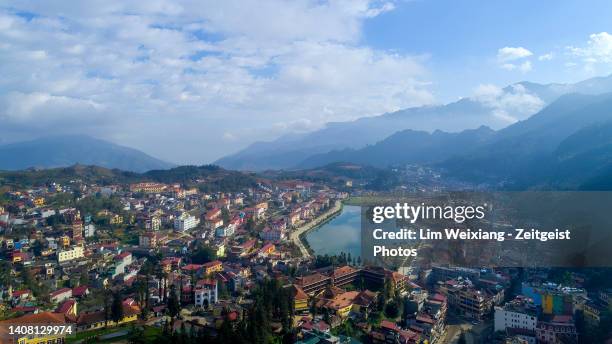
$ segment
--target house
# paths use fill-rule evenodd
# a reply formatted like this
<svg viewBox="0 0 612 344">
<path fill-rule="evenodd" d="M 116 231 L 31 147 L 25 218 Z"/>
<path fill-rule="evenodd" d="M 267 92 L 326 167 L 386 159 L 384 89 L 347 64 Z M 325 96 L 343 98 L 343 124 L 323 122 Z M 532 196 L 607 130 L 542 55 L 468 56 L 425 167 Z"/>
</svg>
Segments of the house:
<svg viewBox="0 0 612 344">
<path fill-rule="evenodd" d="M 89 295 L 90 291 L 88 286 L 86 285 L 83 285 L 73 288 L 72 292 L 72 296 L 76 298 L 80 298 Z"/>
<path fill-rule="evenodd" d="M 207 308 L 210 305 L 217 303 L 218 299 L 218 290 L 217 285 L 218 283 L 216 279 L 206 279 L 202 280 L 199 280 L 196 284 L 194 292 L 194 302 L 195 306 Z"/>
<path fill-rule="evenodd" d="M 273 241 L 275 242 L 280 241 L 285 239 L 285 234 L 283 230 L 279 229 L 271 228 L 267 227 L 260 233 L 260 237 L 265 241 Z"/>
<path fill-rule="evenodd" d="M 293 296 L 294 304 L 294 308 L 295 312 L 303 312 L 308 310 L 309 309 L 308 300 L 309 298 L 307 294 L 297 285 L 294 284 L 290 286 Z"/>
<path fill-rule="evenodd" d="M 259 257 L 266 257 L 271 254 L 275 252 L 275 245 L 271 243 L 266 243 L 257 253 Z"/>
<path fill-rule="evenodd" d="M 123 309 L 123 318 L 116 323 L 111 319 L 105 320 L 105 316 L 104 311 L 99 311 L 87 313 L 83 313 L 79 315 L 77 319 L 76 330 L 79 331 L 85 331 L 98 329 L 106 327 L 111 327 L 124 324 L 131 323 L 137 321 L 137 318 L 140 311 L 136 308 L 122 303 Z"/>
<path fill-rule="evenodd" d="M 57 253 L 57 257 L 58 263 L 62 263 L 84 257 L 84 248 L 81 246 L 74 246 L 72 249 L 68 250 L 64 250 L 60 251 Z"/>
<path fill-rule="evenodd" d="M 62 288 L 60 289 L 55 291 L 51 293 L 50 294 L 50 299 L 52 303 L 59 303 L 68 299 L 72 297 L 72 289 L 68 288 Z"/>
<path fill-rule="evenodd" d="M 74 300 L 70 299 L 62 303 L 56 308 L 55 313 L 58 313 L 66 315 L 66 316 L 75 317 L 77 316 L 77 302 Z"/>
<path fill-rule="evenodd" d="M 186 231 L 196 227 L 199 223 L 199 219 L 196 218 L 196 217 L 185 212 L 186 213 L 183 213 L 178 217 L 174 219 L 174 229 L 177 231 Z"/>
<path fill-rule="evenodd" d="M 221 262 L 221 261 L 216 260 L 214 261 L 203 264 L 204 272 L 205 275 L 209 275 L 215 272 L 218 272 L 223 271 L 223 266 Z"/>
<path fill-rule="evenodd" d="M 13 324 L 18 324 L 23 326 L 32 325 L 40 325 L 59 326 L 66 325 L 67 322 L 64 314 L 48 312 L 40 312 L 42 313 L 24 315 L 16 318 L 0 321 L 0 338 L 10 338 L 8 333 L 9 329 L 8 325 Z M 12 336 L 14 343 L 27 344 L 64 343 L 66 337 L 71 334 L 70 330 L 56 334 L 55 332 L 48 334 L 31 334 L 19 335 L 16 337 Z"/>
</svg>

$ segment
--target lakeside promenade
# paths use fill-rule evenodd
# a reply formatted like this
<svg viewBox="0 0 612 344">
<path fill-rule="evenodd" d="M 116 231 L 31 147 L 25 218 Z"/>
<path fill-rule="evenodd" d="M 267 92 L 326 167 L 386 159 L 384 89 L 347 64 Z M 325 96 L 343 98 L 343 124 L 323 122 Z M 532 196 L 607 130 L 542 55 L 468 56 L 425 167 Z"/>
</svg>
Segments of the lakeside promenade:
<svg viewBox="0 0 612 344">
<path fill-rule="evenodd" d="M 334 206 L 328 210 L 311 221 L 306 223 L 290 233 L 290 240 L 294 242 L 299 248 L 303 258 L 307 258 L 311 257 L 311 254 L 301 239 L 301 235 L 306 233 L 311 230 L 315 228 L 337 214 L 342 210 L 342 202 L 336 199 Z"/>
</svg>

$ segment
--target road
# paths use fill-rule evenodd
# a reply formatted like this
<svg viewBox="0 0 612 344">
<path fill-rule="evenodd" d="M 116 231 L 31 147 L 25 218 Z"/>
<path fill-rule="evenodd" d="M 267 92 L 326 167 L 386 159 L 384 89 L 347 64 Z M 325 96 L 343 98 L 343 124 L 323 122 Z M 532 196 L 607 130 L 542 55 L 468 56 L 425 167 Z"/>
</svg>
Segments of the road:
<svg viewBox="0 0 612 344">
<path fill-rule="evenodd" d="M 341 201 L 335 201 L 334 206 L 324 213 L 317 217 L 313 220 L 297 228 L 297 229 L 290 233 L 289 238 L 292 241 L 297 245 L 300 250 L 302 257 L 307 258 L 311 256 L 308 250 L 300 239 L 300 235 L 309 231 L 317 226 L 321 223 L 337 213 L 342 210 L 342 205 Z"/>
</svg>

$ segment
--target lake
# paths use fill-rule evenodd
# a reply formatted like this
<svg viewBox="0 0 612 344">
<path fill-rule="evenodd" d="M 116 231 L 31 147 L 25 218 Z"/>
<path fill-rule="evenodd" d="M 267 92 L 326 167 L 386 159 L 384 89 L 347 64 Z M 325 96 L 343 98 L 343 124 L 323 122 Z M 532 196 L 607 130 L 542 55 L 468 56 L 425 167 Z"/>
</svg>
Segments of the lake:
<svg viewBox="0 0 612 344">
<path fill-rule="evenodd" d="M 345 205 L 340 214 L 320 227 L 307 233 L 306 238 L 310 246 L 314 251 L 316 255 L 333 255 L 341 252 L 350 253 L 352 257 L 358 257 L 361 253 L 361 229 L 360 224 L 361 212 L 361 208 L 358 206 Z"/>
</svg>

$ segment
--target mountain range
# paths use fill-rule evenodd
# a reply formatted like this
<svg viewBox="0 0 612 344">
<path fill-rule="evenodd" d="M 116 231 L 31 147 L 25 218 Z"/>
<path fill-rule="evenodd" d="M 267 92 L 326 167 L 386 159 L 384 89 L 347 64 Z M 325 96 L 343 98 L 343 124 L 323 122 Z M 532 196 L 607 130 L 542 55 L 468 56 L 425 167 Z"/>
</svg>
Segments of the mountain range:
<svg viewBox="0 0 612 344">
<path fill-rule="evenodd" d="M 83 135 L 67 135 L 65 136 L 54 136 L 39 138 L 34 140 L 8 144 L 0 146 L 0 170 L 20 170 L 30 168 L 48 168 L 69 166 L 74 164 L 95 165 L 108 168 L 114 168 L 127 171 L 140 172 L 159 169 L 167 169 L 173 167 L 174 165 L 152 157 L 138 150 L 87 136 Z"/>
<path fill-rule="evenodd" d="M 357 150 L 381 141 L 398 132 L 406 130 L 433 132 L 436 137 L 435 130 L 456 133 L 468 129 L 476 129 L 484 125 L 496 130 L 504 128 L 508 123 L 494 113 L 499 110 L 490 102 L 477 97 L 466 98 L 444 105 L 416 107 L 372 117 L 361 118 L 354 121 L 329 123 L 323 128 L 306 134 L 288 135 L 270 142 L 257 142 L 234 154 L 219 159 L 215 163 L 226 168 L 246 170 L 288 169 L 312 166 L 320 159 L 326 162 L 334 161 L 320 157 L 333 151 L 344 152 L 337 155 L 350 154 L 350 150 Z M 573 84 L 562 84 L 558 83 L 544 84 L 529 82 L 522 82 L 511 85 L 503 89 L 504 94 L 512 95 L 520 89 L 520 95 L 528 95 L 545 107 L 563 95 L 573 93 L 594 95 L 612 91 L 612 76 L 593 78 Z"/>
<path fill-rule="evenodd" d="M 545 188 L 550 189 L 610 189 L 612 178 L 612 93 L 589 95 L 573 93 L 562 96 L 540 111 L 527 119 L 497 131 L 484 126 L 455 133 L 437 131 L 431 132 L 408 130 L 400 131 L 377 143 L 360 149 L 345 149 L 312 156 L 304 160 L 299 166 L 303 168 L 310 168 L 335 162 L 353 163 L 384 167 L 412 164 L 429 165 L 440 169 L 445 176 L 477 184 L 483 183 L 513 189 Z"/>
</svg>

